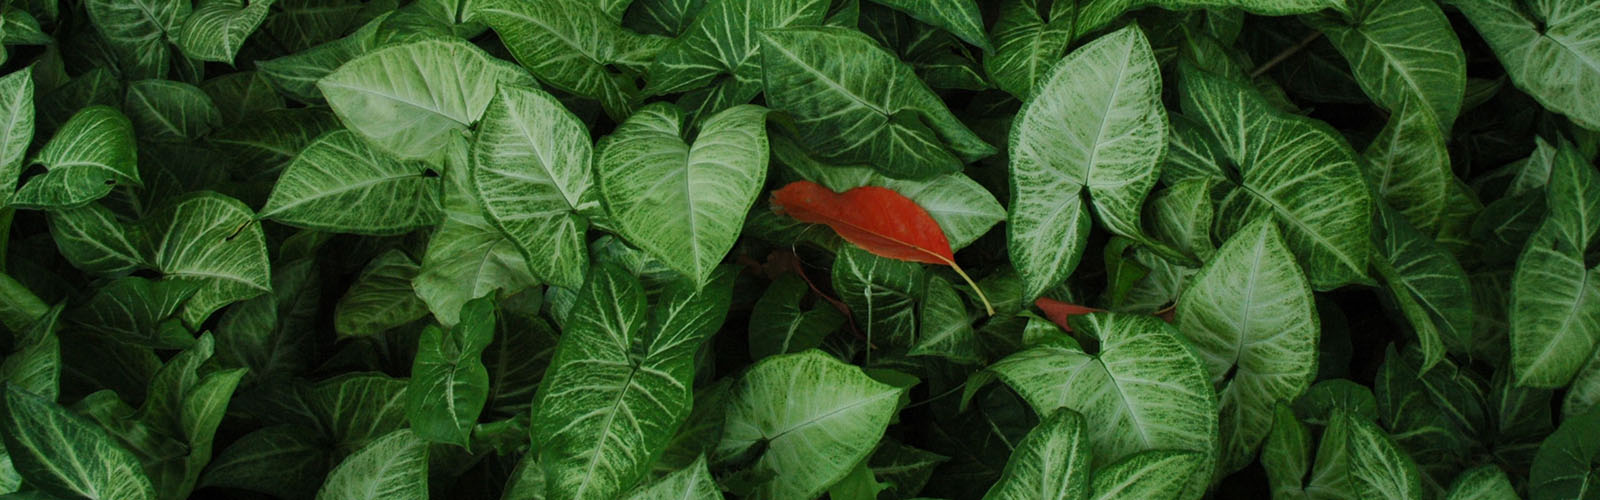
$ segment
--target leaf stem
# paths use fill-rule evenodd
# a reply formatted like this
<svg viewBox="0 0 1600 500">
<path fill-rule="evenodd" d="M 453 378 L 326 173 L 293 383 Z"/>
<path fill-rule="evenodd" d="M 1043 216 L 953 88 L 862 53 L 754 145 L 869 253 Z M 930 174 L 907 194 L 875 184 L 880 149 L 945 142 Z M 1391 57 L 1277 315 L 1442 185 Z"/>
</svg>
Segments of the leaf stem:
<svg viewBox="0 0 1600 500">
<path fill-rule="evenodd" d="M 984 306 L 988 316 L 993 316 L 996 312 L 986 295 L 982 290 L 961 267 L 952 260 L 948 263 L 952 268 L 977 294 Z"/>
<path fill-rule="evenodd" d="M 1319 31 L 1314 31 L 1294 45 L 1287 48 L 1276 55 L 1251 72 L 1250 77 L 1252 79 L 1256 78 L 1293 55 L 1304 49 L 1323 34 Z"/>
</svg>

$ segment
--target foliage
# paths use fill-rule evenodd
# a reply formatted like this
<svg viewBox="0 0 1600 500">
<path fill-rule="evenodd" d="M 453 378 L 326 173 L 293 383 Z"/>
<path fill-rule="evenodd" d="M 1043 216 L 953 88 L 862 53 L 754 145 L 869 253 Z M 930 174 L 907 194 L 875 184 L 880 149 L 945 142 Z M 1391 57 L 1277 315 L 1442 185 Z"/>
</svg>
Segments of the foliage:
<svg viewBox="0 0 1600 500">
<path fill-rule="evenodd" d="M 1600 1 L 1563 0 L 0 0 L 0 499 L 812 499 L 1600 499 Z"/>
</svg>

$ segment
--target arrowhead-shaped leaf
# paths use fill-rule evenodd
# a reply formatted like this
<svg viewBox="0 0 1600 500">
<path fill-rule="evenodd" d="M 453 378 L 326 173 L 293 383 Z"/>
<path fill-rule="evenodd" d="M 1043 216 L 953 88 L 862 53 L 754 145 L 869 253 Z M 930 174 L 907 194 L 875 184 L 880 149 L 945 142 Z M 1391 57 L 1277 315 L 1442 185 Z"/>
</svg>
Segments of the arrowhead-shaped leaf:
<svg viewBox="0 0 1600 500">
<path fill-rule="evenodd" d="M 285 169 L 276 182 L 260 216 L 294 226 L 325 231 L 375 235 L 394 235 L 437 224 L 441 217 L 439 176 L 432 166 L 422 162 L 397 160 L 369 146 L 355 132 L 340 130 L 323 135 L 304 148 Z"/>
<path fill-rule="evenodd" d="M 34 158 L 33 163 L 45 165 L 46 173 L 28 179 L 10 200 L 16 207 L 58 210 L 78 207 L 107 195 L 119 184 L 142 186 L 136 163 L 136 149 L 132 124 L 126 116 L 111 107 L 95 106 L 80 111 L 64 124 Z"/>
<path fill-rule="evenodd" d="M 735 243 L 747 213 L 765 183 L 768 155 L 765 122 L 767 110 L 758 106 L 737 106 L 703 119 L 692 144 L 686 141 L 682 111 L 670 104 L 652 104 L 635 113 L 596 146 L 595 169 L 612 224 L 625 240 L 699 284 L 704 284 Z"/>
</svg>

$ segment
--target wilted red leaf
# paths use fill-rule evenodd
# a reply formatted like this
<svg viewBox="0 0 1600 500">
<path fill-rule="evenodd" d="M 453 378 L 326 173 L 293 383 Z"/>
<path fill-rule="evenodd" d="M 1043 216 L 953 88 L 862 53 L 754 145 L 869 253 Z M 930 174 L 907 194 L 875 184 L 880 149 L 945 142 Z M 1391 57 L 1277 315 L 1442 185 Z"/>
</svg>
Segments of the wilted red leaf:
<svg viewBox="0 0 1600 500">
<path fill-rule="evenodd" d="M 1067 331 L 1072 331 L 1067 319 L 1072 316 L 1081 315 L 1103 311 L 1099 309 L 1060 301 L 1042 297 L 1036 300 L 1035 304 L 1045 315 L 1051 321 Z"/>
<path fill-rule="evenodd" d="M 811 181 L 796 181 L 773 192 L 773 201 L 778 211 L 803 222 L 825 224 L 846 240 L 876 255 L 901 260 L 950 266 L 977 291 L 990 315 L 994 314 L 992 307 L 976 285 L 956 263 L 946 235 L 935 220 L 924 209 L 908 198 L 892 190 L 874 186 L 862 186 L 839 194 Z"/>
</svg>

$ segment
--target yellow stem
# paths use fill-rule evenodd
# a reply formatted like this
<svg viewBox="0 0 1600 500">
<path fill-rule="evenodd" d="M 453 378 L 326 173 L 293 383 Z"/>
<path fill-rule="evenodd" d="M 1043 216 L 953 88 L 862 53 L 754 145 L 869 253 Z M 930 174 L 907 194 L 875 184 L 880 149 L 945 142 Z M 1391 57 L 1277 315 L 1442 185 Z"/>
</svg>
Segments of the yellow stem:
<svg viewBox="0 0 1600 500">
<path fill-rule="evenodd" d="M 995 310 L 983 291 L 963 270 L 960 266 L 953 261 L 948 263 L 958 275 L 965 280 L 968 285 L 972 287 L 984 305 L 987 315 L 992 316 L 995 314 Z"/>
</svg>

